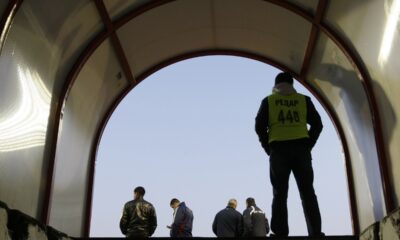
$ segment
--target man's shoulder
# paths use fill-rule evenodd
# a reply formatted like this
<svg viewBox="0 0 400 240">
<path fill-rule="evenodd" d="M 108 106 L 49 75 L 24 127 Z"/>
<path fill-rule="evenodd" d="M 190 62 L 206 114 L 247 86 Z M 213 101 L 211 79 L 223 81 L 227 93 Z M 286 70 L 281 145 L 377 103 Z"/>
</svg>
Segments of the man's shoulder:
<svg viewBox="0 0 400 240">
<path fill-rule="evenodd" d="M 127 202 L 124 204 L 125 209 L 126 208 L 129 208 L 135 205 L 135 200 L 131 200 Z"/>
<path fill-rule="evenodd" d="M 307 95 L 300 93 L 297 92 L 296 94 L 299 96 L 301 96 L 308 100 L 311 100 L 311 98 Z"/>
<path fill-rule="evenodd" d="M 186 212 L 192 213 L 192 210 L 186 205 L 181 209 L 185 209 Z"/>
<path fill-rule="evenodd" d="M 193 216 L 193 211 L 189 208 L 187 206 L 187 214 L 191 216 L 192 218 Z"/>
<path fill-rule="evenodd" d="M 129 205 L 134 204 L 135 200 L 131 200 L 127 202 L 126 201 L 125 205 Z"/>
<path fill-rule="evenodd" d="M 242 212 L 241 214 L 238 210 L 231 208 L 227 208 L 229 213 L 234 215 L 239 216 L 239 215 L 242 216 Z"/>
<path fill-rule="evenodd" d="M 147 201 L 143 199 L 140 200 L 141 204 L 142 204 L 148 207 L 153 208 L 154 208 L 153 204 L 148 201 Z"/>
<path fill-rule="evenodd" d="M 267 106 L 268 106 L 268 100 L 271 95 L 270 95 L 266 96 L 266 97 L 262 99 L 261 103 L 261 107 L 263 107 L 264 105 L 264 107 Z"/>
<path fill-rule="evenodd" d="M 236 215 L 241 217 L 242 215 L 242 213 L 241 213 L 235 209 L 235 213 Z"/>
<path fill-rule="evenodd" d="M 311 100 L 311 98 L 307 95 L 305 95 L 301 93 L 295 92 L 297 93 L 294 93 L 290 95 L 283 95 L 279 93 L 273 93 L 265 97 L 262 101 L 262 103 L 268 103 L 268 101 L 269 99 L 279 97 L 277 98 L 284 96 L 282 97 L 293 96 L 301 96 L 307 99 Z"/>
<path fill-rule="evenodd" d="M 151 205 L 153 204 L 148 201 L 144 199 L 141 199 L 142 202 L 147 204 Z"/>
<path fill-rule="evenodd" d="M 225 213 L 229 210 L 226 208 L 222 209 L 215 215 L 219 216 L 225 214 L 227 214 Z"/>
<path fill-rule="evenodd" d="M 255 206 L 255 212 L 253 212 L 257 214 L 261 214 L 265 215 L 265 213 L 262 209 L 257 206 Z"/>
<path fill-rule="evenodd" d="M 251 212 L 251 209 L 252 208 L 248 207 L 243 211 L 243 215 L 248 214 Z"/>
</svg>

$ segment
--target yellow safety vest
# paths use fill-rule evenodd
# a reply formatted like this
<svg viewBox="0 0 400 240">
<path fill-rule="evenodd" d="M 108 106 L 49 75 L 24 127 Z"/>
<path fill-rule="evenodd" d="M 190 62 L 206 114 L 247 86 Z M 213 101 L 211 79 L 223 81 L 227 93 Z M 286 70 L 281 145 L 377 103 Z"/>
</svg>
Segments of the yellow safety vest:
<svg viewBox="0 0 400 240">
<path fill-rule="evenodd" d="M 307 113 L 306 98 L 304 95 L 296 93 L 289 95 L 283 95 L 275 93 L 268 97 L 269 115 L 269 143 L 276 141 L 281 141 L 292 140 L 302 138 L 308 138 L 307 119 Z"/>
</svg>

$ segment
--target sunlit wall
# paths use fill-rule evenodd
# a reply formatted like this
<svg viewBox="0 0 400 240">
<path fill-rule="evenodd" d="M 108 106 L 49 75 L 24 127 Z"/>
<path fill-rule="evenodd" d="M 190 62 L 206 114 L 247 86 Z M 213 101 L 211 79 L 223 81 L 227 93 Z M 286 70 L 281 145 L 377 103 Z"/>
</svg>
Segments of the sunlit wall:
<svg viewBox="0 0 400 240">
<path fill-rule="evenodd" d="M 40 207 L 45 179 L 43 175 L 43 169 L 45 168 L 44 157 L 45 146 L 53 83 L 48 77 L 47 65 L 48 59 L 34 57 L 39 54 L 38 49 L 30 46 L 41 46 L 48 41 L 44 36 L 40 36 L 34 27 L 28 21 L 25 12 L 21 10 L 14 21 L 12 30 L 8 35 L 1 53 L 0 64 L 0 94 L 1 98 L 0 107 L 0 199 L 5 202 L 12 208 L 16 208 L 36 217 L 40 214 Z M 51 48 L 41 47 L 41 53 L 51 53 Z"/>
<path fill-rule="evenodd" d="M 53 1 L 24 1 L 19 7 L 14 18 L 9 17 L 5 11 L 8 4 L 13 4 L 11 0 L 1 2 L 0 8 L 3 18 L 11 19 L 8 23 L 9 31 L 1 29 L 4 39 L 0 57 L 0 188 L 0 200 L 5 202 L 12 208 L 16 208 L 40 220 L 42 214 L 44 197 L 49 179 L 53 177 L 47 174 L 48 165 L 55 140 L 53 136 L 58 129 L 54 129 L 55 114 L 64 83 L 70 70 L 91 34 L 87 34 L 90 30 L 77 32 L 75 26 L 79 26 L 79 30 L 89 29 L 96 32 L 102 24 L 95 25 L 97 18 L 89 18 L 84 21 L 78 20 L 81 13 L 87 13 L 80 16 L 90 16 L 94 8 L 90 1 L 69 1 L 64 4 L 59 4 Z"/>
</svg>

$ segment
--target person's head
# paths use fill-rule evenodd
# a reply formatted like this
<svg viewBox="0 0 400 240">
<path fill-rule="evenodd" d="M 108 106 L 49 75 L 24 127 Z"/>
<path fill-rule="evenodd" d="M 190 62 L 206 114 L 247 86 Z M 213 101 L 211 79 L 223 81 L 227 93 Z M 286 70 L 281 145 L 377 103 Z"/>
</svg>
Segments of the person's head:
<svg viewBox="0 0 400 240">
<path fill-rule="evenodd" d="M 145 194 L 145 189 L 143 187 L 139 186 L 135 188 L 134 191 L 134 199 L 142 198 Z"/>
<path fill-rule="evenodd" d="M 173 198 L 170 203 L 170 207 L 174 209 L 175 209 L 179 206 L 180 202 L 178 199 L 174 198 Z"/>
<path fill-rule="evenodd" d="M 293 85 L 293 78 L 290 73 L 286 72 L 282 72 L 278 74 L 275 79 L 275 85 L 279 84 L 280 83 L 284 83 L 282 82 L 288 83 Z"/>
<path fill-rule="evenodd" d="M 237 203 L 236 199 L 230 199 L 228 202 L 228 207 L 230 207 L 234 209 L 236 209 L 237 205 Z"/>
<path fill-rule="evenodd" d="M 255 206 L 255 199 L 251 197 L 250 197 L 246 199 L 246 203 L 247 207 Z"/>
</svg>

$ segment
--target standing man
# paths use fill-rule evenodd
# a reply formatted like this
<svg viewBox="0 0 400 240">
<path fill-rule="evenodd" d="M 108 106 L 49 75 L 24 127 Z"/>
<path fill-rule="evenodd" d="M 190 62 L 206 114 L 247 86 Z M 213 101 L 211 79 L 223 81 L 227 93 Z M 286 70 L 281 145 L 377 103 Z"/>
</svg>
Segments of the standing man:
<svg viewBox="0 0 400 240">
<path fill-rule="evenodd" d="M 271 94 L 263 100 L 256 118 L 255 129 L 262 146 L 267 154 L 270 155 L 270 178 L 273 189 L 273 195 L 271 225 L 271 230 L 278 236 L 288 236 L 289 232 L 287 206 L 288 184 L 290 173 L 293 172 L 299 190 L 308 230 L 309 236 L 322 236 L 321 227 L 321 218 L 317 198 L 314 191 L 313 184 L 313 174 L 311 152 L 323 128 L 320 117 L 309 97 L 298 93 L 293 87 L 293 79 L 291 75 L 286 73 L 279 73 L 276 77 L 274 86 Z M 310 129 L 306 128 L 309 123 Z"/>
<path fill-rule="evenodd" d="M 186 202 L 180 202 L 177 198 L 173 198 L 170 203 L 171 209 L 172 207 L 174 211 L 173 215 L 174 219 L 172 225 L 167 227 L 171 228 L 170 232 L 170 236 L 173 237 L 192 237 L 193 218 L 193 214 L 192 210 L 187 207 L 185 203 Z"/>
<path fill-rule="evenodd" d="M 226 208 L 222 210 L 217 213 L 213 222 L 212 228 L 214 233 L 217 237 L 241 237 L 243 232 L 243 218 L 241 213 L 236 210 L 237 205 L 237 201 L 234 199 L 230 199 Z"/>
<path fill-rule="evenodd" d="M 120 221 L 120 228 L 122 233 L 128 238 L 145 238 L 150 237 L 154 233 L 157 226 L 157 222 L 156 213 L 154 208 L 152 204 L 144 200 L 145 190 L 143 187 L 139 186 L 134 189 L 134 200 L 128 202 L 124 205 L 123 214 Z"/>
<path fill-rule="evenodd" d="M 243 215 L 244 229 L 243 236 L 246 237 L 266 237 L 266 236 L 269 231 L 269 224 L 264 212 L 257 206 L 256 205 L 254 198 L 247 198 L 246 200 L 246 204 L 247 208 L 244 210 Z"/>
</svg>

